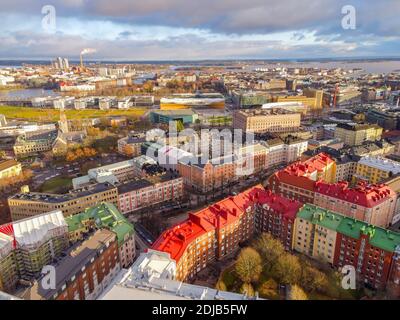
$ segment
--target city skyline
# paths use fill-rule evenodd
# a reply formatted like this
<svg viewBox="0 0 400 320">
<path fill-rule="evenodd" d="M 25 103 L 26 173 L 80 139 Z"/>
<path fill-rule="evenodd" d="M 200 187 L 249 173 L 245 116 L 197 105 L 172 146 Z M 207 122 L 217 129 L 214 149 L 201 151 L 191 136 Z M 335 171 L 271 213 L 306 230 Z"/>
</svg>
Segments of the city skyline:
<svg viewBox="0 0 400 320">
<path fill-rule="evenodd" d="M 65 56 L 77 59 L 82 48 L 93 48 L 97 52 L 90 54 L 87 59 L 100 60 L 194 60 L 253 59 L 280 59 L 379 57 L 398 57 L 399 41 L 399 23 L 396 17 L 400 4 L 393 0 L 386 0 L 377 4 L 370 1 L 334 1 L 330 0 L 318 1 L 310 0 L 299 2 L 288 0 L 278 2 L 253 0 L 245 3 L 238 1 L 226 1 L 193 3 L 176 0 L 166 3 L 156 0 L 144 2 L 128 1 L 113 1 L 112 5 L 105 1 L 58 0 L 51 3 L 40 1 L 31 2 L 21 0 L 11 3 L 0 2 L 2 10 L 0 14 L 3 23 L 0 29 L 0 39 L 4 45 L 0 50 L 0 59 L 47 59 L 53 56 Z M 343 17 L 342 8 L 347 5 L 353 6 L 355 10 L 355 29 L 343 29 L 342 24 Z M 47 11 L 42 12 L 42 8 L 49 5 L 55 6 L 55 28 L 47 31 L 42 24 Z"/>
</svg>

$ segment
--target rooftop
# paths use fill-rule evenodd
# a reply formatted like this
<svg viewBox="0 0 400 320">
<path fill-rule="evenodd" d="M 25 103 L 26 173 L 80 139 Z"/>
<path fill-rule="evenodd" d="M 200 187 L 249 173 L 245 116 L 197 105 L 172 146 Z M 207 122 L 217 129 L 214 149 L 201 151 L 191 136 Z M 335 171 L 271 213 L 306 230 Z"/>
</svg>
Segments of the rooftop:
<svg viewBox="0 0 400 320">
<path fill-rule="evenodd" d="M 187 248 L 187 246 L 197 238 L 211 231 L 229 224 L 237 220 L 244 212 L 247 207 L 254 199 L 253 193 L 257 190 L 263 190 L 263 186 L 259 185 L 235 196 L 224 199 L 198 212 L 189 214 L 189 218 L 183 222 L 176 225 L 162 234 L 153 244 L 152 249 L 169 253 L 172 259 L 178 261 Z"/>
<path fill-rule="evenodd" d="M 371 225 L 362 221 L 351 218 L 319 207 L 311 204 L 305 204 L 298 214 L 298 218 L 304 219 L 314 224 L 320 225 L 331 230 L 333 230 L 344 235 L 358 240 L 362 235 L 366 235 L 369 239 L 369 244 L 377 248 L 393 253 L 400 244 L 400 233 L 394 232 L 386 229 Z"/>
<path fill-rule="evenodd" d="M 2 171 L 18 165 L 20 165 L 18 164 L 20 163 L 15 160 L 3 160 L 5 161 L 0 161 L 0 171 Z"/>
<path fill-rule="evenodd" d="M 114 186 L 108 183 L 99 183 L 94 185 L 93 185 L 72 191 L 66 194 L 37 193 L 35 192 L 23 193 L 19 193 L 12 196 L 8 199 L 31 201 L 36 202 L 42 202 L 61 203 L 75 199 L 76 199 L 116 188 Z"/>
<path fill-rule="evenodd" d="M 40 279 L 22 295 L 24 299 L 35 300 L 40 300 L 44 299 L 48 300 L 53 298 L 56 293 L 62 293 L 62 286 L 74 276 L 80 272 L 82 268 L 88 264 L 92 258 L 94 258 L 100 254 L 100 250 L 106 247 L 107 243 L 114 241 L 115 237 L 115 234 L 107 230 L 103 229 L 97 231 L 87 240 L 72 247 L 69 251 L 66 257 L 61 260 L 55 267 L 56 281 L 56 289 L 45 289 L 42 287 Z"/>
<path fill-rule="evenodd" d="M 376 156 L 364 156 L 366 157 L 362 157 L 358 163 L 364 165 L 385 171 L 390 171 L 394 174 L 396 174 L 400 173 L 400 162 L 395 161 L 387 158 Z"/>
<path fill-rule="evenodd" d="M 336 231 L 342 220 L 343 220 L 344 216 L 334 212 L 309 204 L 305 204 L 299 212 L 297 216 L 298 218 L 306 220 L 314 224 L 319 225 L 325 228 Z"/>
<path fill-rule="evenodd" d="M 374 207 L 384 202 L 389 199 L 393 199 L 395 196 L 395 192 L 389 187 L 383 184 L 375 185 L 368 184 L 364 181 L 360 181 L 355 188 L 349 188 L 349 182 L 344 181 L 334 184 L 327 183 L 322 181 L 317 181 L 315 187 L 316 185 L 316 192 L 322 194 L 356 204 L 362 206 L 370 208 Z"/>
<path fill-rule="evenodd" d="M 369 129 L 373 128 L 378 129 L 382 129 L 381 127 L 375 124 L 361 123 L 360 124 L 354 123 L 339 123 L 336 128 L 340 128 L 348 130 L 356 131 Z"/>
<path fill-rule="evenodd" d="M 50 236 L 52 231 L 59 228 L 63 228 L 67 229 L 67 224 L 61 211 L 55 211 L 20 220 L 12 223 L 0 226 L 0 233 L 8 236 L 12 238 L 14 247 L 21 247 L 35 245 L 39 242 L 45 241 Z"/>
<path fill-rule="evenodd" d="M 132 224 L 123 216 L 113 204 L 103 202 L 95 207 L 87 208 L 84 212 L 65 218 L 69 231 L 74 231 L 83 228 L 83 222 L 87 220 L 94 220 L 97 227 L 100 228 L 106 228 L 116 233 L 119 246 L 123 243 L 127 234 L 132 235 L 134 232 L 134 228 Z"/>
</svg>

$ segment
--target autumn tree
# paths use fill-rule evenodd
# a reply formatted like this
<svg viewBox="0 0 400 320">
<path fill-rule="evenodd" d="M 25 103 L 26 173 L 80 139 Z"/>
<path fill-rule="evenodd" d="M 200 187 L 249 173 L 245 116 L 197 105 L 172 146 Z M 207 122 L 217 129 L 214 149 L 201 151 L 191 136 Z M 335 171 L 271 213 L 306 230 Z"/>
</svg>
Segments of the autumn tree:
<svg viewBox="0 0 400 320">
<path fill-rule="evenodd" d="M 216 287 L 216 289 L 222 291 L 227 291 L 227 289 L 226 285 L 222 279 L 221 279 L 217 282 Z"/>
<path fill-rule="evenodd" d="M 274 238 L 271 234 L 267 233 L 263 233 L 260 238 L 256 241 L 255 247 L 261 256 L 266 266 L 269 270 L 274 266 L 278 259 L 281 255 L 285 254 L 285 250 L 282 244 L 279 240 Z"/>
<path fill-rule="evenodd" d="M 307 267 L 303 267 L 303 269 L 301 277 L 301 282 L 303 287 L 309 292 L 313 292 L 317 290 L 321 292 L 325 292 L 327 287 L 329 285 L 327 276 L 322 272 L 311 266 L 305 266 Z"/>
<path fill-rule="evenodd" d="M 277 299 L 279 298 L 278 289 L 278 285 L 275 280 L 274 280 L 271 278 L 260 285 L 258 289 L 259 294 L 263 297 L 270 299 Z"/>
<path fill-rule="evenodd" d="M 249 283 L 243 283 L 240 289 L 240 293 L 245 294 L 248 296 L 255 296 L 255 294 L 253 286 Z"/>
<path fill-rule="evenodd" d="M 289 297 L 290 300 L 308 300 L 308 296 L 307 295 L 301 287 L 295 284 L 291 286 Z"/>
<path fill-rule="evenodd" d="M 299 261 L 298 257 L 291 254 L 285 253 L 278 258 L 276 263 L 273 268 L 273 272 L 276 276 L 280 283 L 287 284 L 297 284 L 301 277 L 301 265 Z"/>
<path fill-rule="evenodd" d="M 241 280 L 246 283 L 256 282 L 259 278 L 262 271 L 261 258 L 258 252 L 252 248 L 249 247 L 242 250 L 236 262 L 235 266 L 235 270 Z"/>
</svg>

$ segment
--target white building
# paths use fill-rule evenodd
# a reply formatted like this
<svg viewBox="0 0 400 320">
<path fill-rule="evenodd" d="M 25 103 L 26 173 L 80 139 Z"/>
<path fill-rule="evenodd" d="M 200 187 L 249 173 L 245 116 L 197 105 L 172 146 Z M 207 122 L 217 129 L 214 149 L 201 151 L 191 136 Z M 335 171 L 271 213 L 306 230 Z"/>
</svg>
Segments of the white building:
<svg viewBox="0 0 400 320">
<path fill-rule="evenodd" d="M 137 260 L 129 270 L 123 269 L 110 286 L 105 289 L 99 300 L 248 300 L 259 299 L 256 297 L 251 297 L 241 294 L 233 293 L 196 285 L 189 284 L 174 280 L 176 272 L 176 264 L 174 260 L 170 258 L 169 254 L 153 250 L 149 250 L 141 254 Z"/>
<path fill-rule="evenodd" d="M 127 180 L 134 177 L 137 171 L 135 169 L 135 161 L 131 160 L 124 161 L 88 170 L 88 175 L 80 177 L 74 178 L 72 181 L 74 189 L 78 189 L 93 182 L 98 183 L 102 183 L 107 182 L 113 184 L 119 183 Z"/>
</svg>

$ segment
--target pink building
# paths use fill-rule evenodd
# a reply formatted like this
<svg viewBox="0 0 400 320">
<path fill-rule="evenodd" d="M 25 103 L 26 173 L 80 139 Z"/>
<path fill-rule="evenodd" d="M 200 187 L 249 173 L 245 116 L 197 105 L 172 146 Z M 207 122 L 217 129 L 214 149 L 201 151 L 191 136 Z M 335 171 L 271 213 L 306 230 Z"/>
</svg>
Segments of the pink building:
<svg viewBox="0 0 400 320">
<path fill-rule="evenodd" d="M 321 181 L 315 183 L 315 191 L 314 204 L 316 205 L 371 224 L 382 227 L 387 227 L 391 224 L 395 209 L 397 196 L 391 188 L 383 184 L 377 185 L 371 185 L 361 181 L 356 187 L 352 188 L 348 187 L 348 182 L 340 182 L 332 184 Z"/>
</svg>

